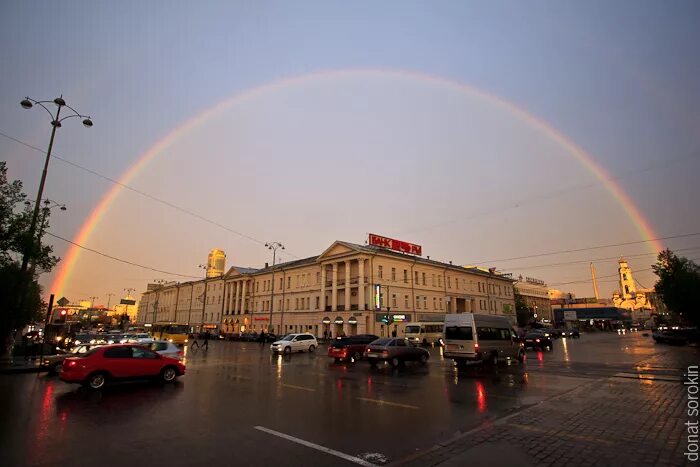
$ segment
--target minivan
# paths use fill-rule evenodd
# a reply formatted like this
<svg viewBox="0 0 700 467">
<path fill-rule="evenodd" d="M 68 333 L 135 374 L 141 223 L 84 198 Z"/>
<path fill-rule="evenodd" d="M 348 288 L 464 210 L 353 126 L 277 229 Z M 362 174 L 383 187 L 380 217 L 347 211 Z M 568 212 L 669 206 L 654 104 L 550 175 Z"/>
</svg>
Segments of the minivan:
<svg viewBox="0 0 700 467">
<path fill-rule="evenodd" d="M 525 357 L 525 352 L 523 344 L 513 329 L 511 322 L 508 317 L 468 313 L 450 314 L 445 316 L 443 335 L 444 351 L 442 355 L 446 358 L 451 358 L 460 366 L 469 361 L 478 362 L 486 362 L 496 365 L 500 361 L 511 359 L 516 359 L 522 363 Z"/>
</svg>

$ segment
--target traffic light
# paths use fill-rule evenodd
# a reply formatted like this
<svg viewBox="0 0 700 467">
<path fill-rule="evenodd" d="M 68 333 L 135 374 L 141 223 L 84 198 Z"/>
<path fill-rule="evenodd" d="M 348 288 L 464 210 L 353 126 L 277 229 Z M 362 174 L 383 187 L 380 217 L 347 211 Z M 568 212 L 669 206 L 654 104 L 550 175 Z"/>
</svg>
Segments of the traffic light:
<svg viewBox="0 0 700 467">
<path fill-rule="evenodd" d="M 63 309 L 61 309 L 56 319 L 55 318 L 55 323 L 65 323 L 67 314 L 67 310 Z"/>
</svg>

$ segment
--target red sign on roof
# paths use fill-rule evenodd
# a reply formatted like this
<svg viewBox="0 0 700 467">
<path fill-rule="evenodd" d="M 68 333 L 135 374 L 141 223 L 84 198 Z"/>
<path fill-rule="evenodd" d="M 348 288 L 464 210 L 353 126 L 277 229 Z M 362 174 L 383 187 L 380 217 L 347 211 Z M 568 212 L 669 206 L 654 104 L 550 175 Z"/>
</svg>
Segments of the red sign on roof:
<svg viewBox="0 0 700 467">
<path fill-rule="evenodd" d="M 373 234 L 369 234 L 369 245 L 377 246 L 404 253 L 421 256 L 422 254 L 422 246 L 414 244 Z"/>
</svg>

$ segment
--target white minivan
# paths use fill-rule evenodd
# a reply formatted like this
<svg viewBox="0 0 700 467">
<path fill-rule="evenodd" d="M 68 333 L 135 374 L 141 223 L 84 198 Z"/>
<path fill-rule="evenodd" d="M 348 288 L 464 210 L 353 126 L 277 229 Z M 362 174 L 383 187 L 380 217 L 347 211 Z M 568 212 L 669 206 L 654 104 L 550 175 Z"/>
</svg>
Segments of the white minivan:
<svg viewBox="0 0 700 467">
<path fill-rule="evenodd" d="M 503 360 L 516 359 L 521 362 L 524 360 L 525 354 L 524 346 L 513 329 L 510 320 L 503 316 L 486 315 L 469 313 L 449 314 L 445 316 L 443 335 L 444 350 L 442 355 L 446 358 L 451 358 L 459 365 L 463 365 L 469 361 L 496 363 Z"/>
<path fill-rule="evenodd" d="M 293 352 L 302 352 L 306 351 L 313 353 L 318 346 L 318 343 L 315 337 L 309 333 L 296 333 L 292 334 L 289 334 L 281 339 L 272 343 L 270 347 L 272 353 L 280 353 L 289 354 Z"/>
</svg>

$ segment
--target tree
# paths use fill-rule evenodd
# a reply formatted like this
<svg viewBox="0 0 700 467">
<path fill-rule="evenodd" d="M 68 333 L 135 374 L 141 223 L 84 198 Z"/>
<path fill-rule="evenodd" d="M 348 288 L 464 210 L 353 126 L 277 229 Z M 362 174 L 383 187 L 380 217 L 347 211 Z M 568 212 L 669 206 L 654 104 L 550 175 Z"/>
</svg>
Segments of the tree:
<svg viewBox="0 0 700 467">
<path fill-rule="evenodd" d="M 667 249 L 659 253 L 656 264 L 651 267 L 659 279 L 655 285 L 655 291 L 661 296 L 668 309 L 682 319 L 690 322 L 695 325 L 700 325 L 700 314 L 698 310 L 698 303 L 697 294 L 700 289 L 700 268 L 692 261 L 686 258 L 677 256 L 671 250 Z"/>
<path fill-rule="evenodd" d="M 60 259 L 52 255 L 52 246 L 42 245 L 42 236 L 48 225 L 50 213 L 48 209 L 42 210 L 40 220 L 35 235 L 30 235 L 29 229 L 33 212 L 32 203 L 27 201 L 27 197 L 22 191 L 22 182 L 17 180 L 10 182 L 7 177 L 7 167 L 5 162 L 0 161 L 0 335 L 2 339 L 14 330 L 19 329 L 33 321 L 41 319 L 42 313 L 46 306 L 41 299 L 41 289 L 37 280 L 38 274 L 50 271 Z M 29 255 L 30 269 L 22 274 L 20 263 L 25 252 Z M 20 291 L 25 291 L 24 298 L 20 300 Z"/>
<path fill-rule="evenodd" d="M 516 316 L 517 320 L 518 326 L 522 327 L 526 327 L 530 323 L 531 319 L 530 311 L 523 296 L 516 293 L 514 297 L 515 301 Z"/>
</svg>

